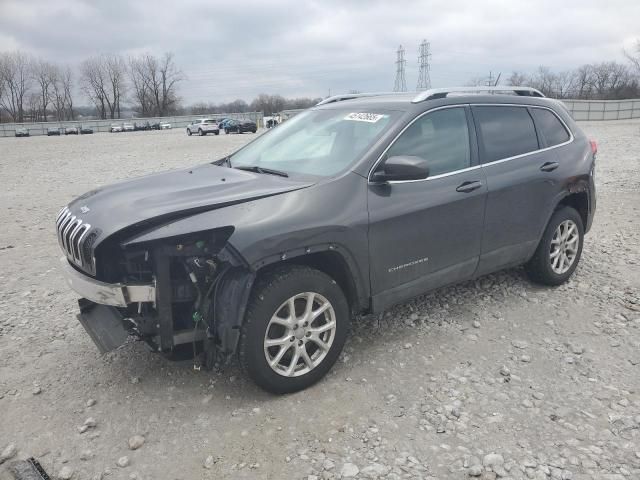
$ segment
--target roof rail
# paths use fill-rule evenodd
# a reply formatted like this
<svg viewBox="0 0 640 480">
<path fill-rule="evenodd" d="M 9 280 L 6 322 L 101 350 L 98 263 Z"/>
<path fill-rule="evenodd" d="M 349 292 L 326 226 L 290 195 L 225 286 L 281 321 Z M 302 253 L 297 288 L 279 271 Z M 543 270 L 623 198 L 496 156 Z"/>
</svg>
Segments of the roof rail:
<svg viewBox="0 0 640 480">
<path fill-rule="evenodd" d="M 420 92 L 413 98 L 412 103 L 419 103 L 423 101 L 444 98 L 450 93 L 471 93 L 490 92 L 494 93 L 499 92 L 512 92 L 520 96 L 546 97 L 538 90 L 531 87 L 509 86 L 477 86 L 475 87 L 460 87 L 438 88 L 430 89 Z"/>
<path fill-rule="evenodd" d="M 407 92 L 372 92 L 368 93 L 363 93 L 343 94 L 331 96 L 320 101 L 316 106 L 332 103 L 364 97 L 370 97 L 392 95 L 407 95 Z"/>
</svg>

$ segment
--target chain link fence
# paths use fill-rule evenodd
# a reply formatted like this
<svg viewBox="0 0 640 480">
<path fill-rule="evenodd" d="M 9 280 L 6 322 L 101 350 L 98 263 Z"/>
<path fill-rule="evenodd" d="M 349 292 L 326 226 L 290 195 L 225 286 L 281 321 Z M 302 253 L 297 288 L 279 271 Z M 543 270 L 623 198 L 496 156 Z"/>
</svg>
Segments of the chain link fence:
<svg viewBox="0 0 640 480">
<path fill-rule="evenodd" d="M 196 120 L 204 118 L 208 118 L 220 120 L 224 118 L 255 122 L 259 129 L 263 126 L 263 112 L 248 112 L 246 113 L 231 113 L 221 114 L 156 117 L 121 119 L 93 120 L 66 121 L 56 122 L 20 123 L 0 123 L 0 137 L 15 137 L 16 129 L 23 128 L 27 129 L 30 136 L 47 135 L 48 129 L 62 129 L 61 133 L 64 134 L 64 129 L 71 127 L 92 129 L 94 133 L 101 132 L 110 132 L 111 126 L 116 125 L 121 126 L 125 124 L 135 125 L 160 124 L 170 125 L 170 128 L 184 128 Z"/>
</svg>

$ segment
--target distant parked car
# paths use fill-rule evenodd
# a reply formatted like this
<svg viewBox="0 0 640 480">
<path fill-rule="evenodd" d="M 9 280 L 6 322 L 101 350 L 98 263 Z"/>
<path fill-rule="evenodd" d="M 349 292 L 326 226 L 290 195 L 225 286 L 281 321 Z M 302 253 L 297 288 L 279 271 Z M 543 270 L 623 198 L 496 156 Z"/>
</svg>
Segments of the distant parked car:
<svg viewBox="0 0 640 480">
<path fill-rule="evenodd" d="M 169 129 L 173 128 L 172 127 L 170 123 L 161 123 L 160 125 L 160 129 L 164 130 Z"/>
<path fill-rule="evenodd" d="M 15 133 L 15 137 L 29 137 L 30 135 L 28 129 L 23 127 L 18 127 L 20 128 L 16 128 Z"/>
<path fill-rule="evenodd" d="M 224 128 L 226 134 L 233 133 L 242 133 L 246 132 L 257 133 L 257 126 L 255 122 L 249 121 L 244 121 L 230 120 L 225 123 Z"/>
<path fill-rule="evenodd" d="M 47 130 L 47 136 L 60 136 L 61 132 L 60 133 L 61 128 L 57 127 L 49 127 Z"/>
<path fill-rule="evenodd" d="M 80 129 L 80 133 L 83 134 L 93 134 L 94 132 L 92 128 L 87 126 L 81 126 Z"/>
<path fill-rule="evenodd" d="M 122 132 L 123 130 L 123 128 L 121 124 L 117 124 L 113 123 L 115 124 L 111 124 L 110 128 L 110 132 L 114 133 L 117 132 Z"/>
<path fill-rule="evenodd" d="M 135 129 L 134 125 L 129 123 L 125 123 L 123 126 L 123 131 L 127 132 L 130 131 L 134 131 Z"/>
<path fill-rule="evenodd" d="M 134 123 L 134 130 L 137 131 L 144 131 L 151 130 L 151 124 L 148 122 L 144 123 Z"/>
<path fill-rule="evenodd" d="M 222 118 L 224 119 L 219 120 L 219 126 L 220 130 L 224 130 L 225 129 L 227 124 L 234 121 L 233 119 L 226 118 Z"/>
<path fill-rule="evenodd" d="M 199 119 L 190 124 L 186 129 L 188 135 L 191 136 L 194 132 L 201 136 L 207 135 L 209 133 L 213 133 L 214 135 L 218 135 L 220 131 L 219 126 L 216 120 L 212 119 Z"/>
<path fill-rule="evenodd" d="M 65 128 L 65 135 L 78 135 L 79 131 L 77 127 L 69 127 Z"/>
<path fill-rule="evenodd" d="M 161 128 L 161 124 L 159 122 L 155 122 L 150 125 L 150 129 L 153 130 L 160 130 Z"/>
</svg>

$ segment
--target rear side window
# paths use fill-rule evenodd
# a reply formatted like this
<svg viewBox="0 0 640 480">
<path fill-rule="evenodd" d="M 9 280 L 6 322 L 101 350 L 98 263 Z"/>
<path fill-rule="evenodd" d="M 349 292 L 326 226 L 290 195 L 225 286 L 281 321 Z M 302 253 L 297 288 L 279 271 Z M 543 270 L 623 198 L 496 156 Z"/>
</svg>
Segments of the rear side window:
<svg viewBox="0 0 640 480">
<path fill-rule="evenodd" d="M 570 139 L 570 136 L 566 129 L 559 119 L 549 110 L 538 108 L 532 108 L 531 112 L 534 118 L 539 131 L 542 135 L 546 142 L 546 147 L 554 146 L 566 142 Z"/>
<path fill-rule="evenodd" d="M 537 150 L 539 146 L 533 121 L 527 109 L 523 107 L 501 106 L 475 106 L 473 110 L 474 117 L 479 127 L 481 140 L 484 146 L 484 163 L 491 162 L 531 152 Z"/>
</svg>

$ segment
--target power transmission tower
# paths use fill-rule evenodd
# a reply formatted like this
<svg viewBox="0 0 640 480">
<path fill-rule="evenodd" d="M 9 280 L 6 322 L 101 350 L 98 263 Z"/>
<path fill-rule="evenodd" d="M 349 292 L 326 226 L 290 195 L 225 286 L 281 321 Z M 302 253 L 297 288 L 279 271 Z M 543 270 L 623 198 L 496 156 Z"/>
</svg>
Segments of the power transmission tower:
<svg viewBox="0 0 640 480">
<path fill-rule="evenodd" d="M 425 40 L 424 39 L 420 45 L 419 62 L 419 70 L 417 87 L 417 91 L 429 89 L 431 87 L 430 74 L 430 59 L 431 55 L 430 50 L 430 43 Z"/>
<path fill-rule="evenodd" d="M 408 89 L 406 88 L 405 71 L 406 61 L 404 57 L 405 51 L 401 44 L 397 50 L 396 71 L 396 75 L 394 87 L 394 92 L 404 92 Z"/>
</svg>

